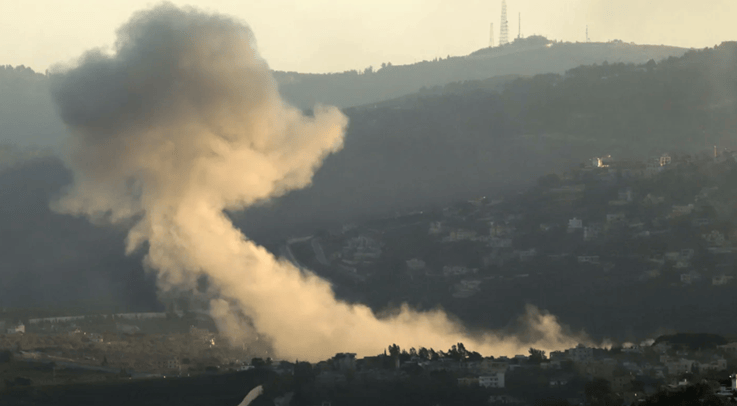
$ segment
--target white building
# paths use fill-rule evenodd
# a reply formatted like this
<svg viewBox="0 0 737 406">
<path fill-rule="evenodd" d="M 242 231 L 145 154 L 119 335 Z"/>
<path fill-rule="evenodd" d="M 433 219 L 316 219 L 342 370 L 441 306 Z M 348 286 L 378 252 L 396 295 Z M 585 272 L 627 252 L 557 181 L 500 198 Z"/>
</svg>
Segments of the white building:
<svg viewBox="0 0 737 406">
<path fill-rule="evenodd" d="M 482 376 L 479 376 L 478 381 L 479 379 L 479 386 L 490 388 L 505 388 L 505 372 L 496 372 L 494 373 Z"/>
<path fill-rule="evenodd" d="M 600 259 L 599 256 L 579 256 L 577 257 L 578 263 L 583 263 L 598 264 Z"/>
<path fill-rule="evenodd" d="M 25 333 L 26 329 L 24 324 L 21 323 L 14 326 L 10 327 L 6 329 L 6 334 L 16 334 L 21 333 L 19 334 Z"/>
<path fill-rule="evenodd" d="M 568 352 L 570 357 L 574 362 L 581 363 L 589 361 L 593 359 L 593 348 L 589 348 L 583 345 L 584 344 L 579 344 L 577 347 L 569 349 Z"/>
<path fill-rule="evenodd" d="M 424 261 L 417 259 L 413 259 L 406 261 L 406 263 L 409 269 L 414 270 L 420 270 L 425 268 L 426 264 Z"/>
<path fill-rule="evenodd" d="M 511 248 L 512 246 L 512 239 L 508 238 L 491 238 L 489 245 L 493 248 Z"/>
<path fill-rule="evenodd" d="M 722 274 L 722 275 L 712 277 L 712 285 L 717 286 L 721 286 L 725 285 L 729 283 L 729 281 L 733 279 L 733 276 L 727 275 Z"/>
<path fill-rule="evenodd" d="M 529 261 L 536 257 L 537 256 L 537 252 L 535 248 L 531 248 L 533 249 L 517 251 L 520 261 Z"/>
<path fill-rule="evenodd" d="M 475 269 L 470 269 L 466 267 L 460 266 L 443 266 L 443 274 L 445 277 L 465 275 L 471 273 L 475 273 L 479 270 Z"/>
<path fill-rule="evenodd" d="M 167 318 L 167 314 L 164 312 L 146 312 L 144 313 L 123 313 L 113 314 L 113 319 L 139 320 L 165 319 Z"/>
<path fill-rule="evenodd" d="M 694 204 L 690 204 L 686 205 L 674 205 L 672 206 L 672 210 L 671 217 L 676 217 L 685 215 L 689 215 L 694 209 Z"/>
<path fill-rule="evenodd" d="M 623 213 L 612 213 L 606 215 L 606 219 L 608 223 L 619 222 L 624 221 L 625 219 L 625 214 Z"/>
<path fill-rule="evenodd" d="M 605 168 L 610 166 L 614 161 L 610 154 L 606 156 L 602 157 L 596 157 L 592 158 L 591 162 L 593 167 L 601 168 Z"/>
<path fill-rule="evenodd" d="M 574 217 L 574 218 L 569 220 L 568 225 L 568 231 L 571 232 L 583 228 L 583 221 L 580 219 Z"/>
<path fill-rule="evenodd" d="M 480 287 L 481 281 L 477 280 L 464 279 L 454 286 L 454 290 L 453 297 L 460 298 L 466 298 L 470 297 L 474 295 L 480 291 Z"/>
<path fill-rule="evenodd" d="M 695 361 L 681 358 L 682 359 L 667 362 L 666 365 L 669 375 L 680 375 L 691 371 Z"/>
<path fill-rule="evenodd" d="M 454 242 L 458 241 L 471 240 L 475 238 L 477 234 L 475 231 L 460 229 L 459 230 L 451 231 L 449 235 L 442 240 L 445 242 Z"/>
<path fill-rule="evenodd" d="M 621 201 L 632 202 L 633 200 L 633 193 L 631 188 L 627 187 L 620 190 L 619 189 L 618 195 L 618 199 Z"/>
<path fill-rule="evenodd" d="M 583 237 L 584 241 L 590 241 L 596 239 L 599 233 L 599 231 L 598 227 L 594 227 L 588 226 L 583 228 L 583 232 L 584 231 Z"/>
<path fill-rule="evenodd" d="M 697 281 L 701 279 L 701 275 L 698 272 L 694 271 L 690 271 L 692 272 L 682 274 L 680 275 L 680 279 L 682 283 L 686 284 L 690 284 Z"/>
<path fill-rule="evenodd" d="M 443 230 L 442 223 L 438 221 L 430 223 L 429 234 L 434 235 L 440 234 Z"/>
</svg>

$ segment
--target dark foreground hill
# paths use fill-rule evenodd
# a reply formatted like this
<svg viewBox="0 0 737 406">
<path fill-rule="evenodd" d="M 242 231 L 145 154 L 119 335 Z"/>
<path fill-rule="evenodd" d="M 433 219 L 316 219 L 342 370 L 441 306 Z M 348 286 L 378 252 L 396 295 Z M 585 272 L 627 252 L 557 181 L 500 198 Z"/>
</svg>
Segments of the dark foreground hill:
<svg viewBox="0 0 737 406">
<path fill-rule="evenodd" d="M 7 406 L 95 406 L 99 405 L 114 406 L 132 405 L 145 406 L 178 405 L 197 406 L 214 405 L 237 406 L 249 391 L 259 385 L 268 384 L 276 379 L 275 373 L 264 370 L 216 375 L 205 375 L 187 378 L 148 379 L 125 382 L 104 382 L 81 384 L 50 386 L 36 386 L 11 388 L 0 393 L 0 404 Z M 273 405 L 274 394 L 267 391 L 250 405 L 257 406 Z"/>
</svg>

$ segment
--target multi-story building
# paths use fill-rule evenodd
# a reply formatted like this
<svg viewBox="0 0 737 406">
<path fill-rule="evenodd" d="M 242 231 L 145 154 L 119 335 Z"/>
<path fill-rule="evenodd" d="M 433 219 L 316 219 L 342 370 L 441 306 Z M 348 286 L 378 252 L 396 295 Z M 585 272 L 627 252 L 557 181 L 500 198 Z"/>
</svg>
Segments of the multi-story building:
<svg viewBox="0 0 737 406">
<path fill-rule="evenodd" d="M 478 382 L 480 386 L 488 388 L 505 388 L 505 372 L 500 371 L 493 373 L 478 377 Z"/>
<path fill-rule="evenodd" d="M 593 359 L 593 348 L 589 348 L 583 345 L 584 344 L 579 344 L 577 347 L 569 349 L 568 352 L 571 359 L 575 362 L 579 363 L 583 363 L 589 361 Z"/>
</svg>

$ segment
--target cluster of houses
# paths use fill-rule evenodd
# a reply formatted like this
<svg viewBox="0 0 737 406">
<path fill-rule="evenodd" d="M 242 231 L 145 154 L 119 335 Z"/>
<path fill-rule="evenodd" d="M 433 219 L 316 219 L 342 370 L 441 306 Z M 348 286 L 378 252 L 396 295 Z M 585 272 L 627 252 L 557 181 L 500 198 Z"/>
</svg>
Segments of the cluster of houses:
<svg viewBox="0 0 737 406">
<path fill-rule="evenodd" d="M 10 335 L 15 334 L 21 334 L 25 333 L 26 329 L 25 325 L 21 322 L 11 322 L 3 320 L 0 320 L 0 332 Z"/>
<path fill-rule="evenodd" d="M 716 186 L 704 187 L 693 198 L 693 203 L 665 206 L 666 196 L 644 193 L 638 196 L 633 187 L 625 185 L 617 190 L 616 199 L 609 200 L 600 218 L 570 217 L 565 224 L 541 223 L 537 232 L 544 234 L 562 228 L 584 242 L 597 242 L 596 247 L 601 247 L 604 241 L 616 244 L 615 238 L 639 239 L 656 239 L 662 236 L 666 237 L 672 232 L 669 222 L 689 216 L 692 229 L 707 247 L 707 251 L 718 263 L 708 271 L 712 286 L 725 286 L 732 280 L 737 251 L 734 242 L 737 238 L 737 229 L 729 232 L 714 227 L 712 218 L 693 216 L 701 208 L 720 203 L 717 196 L 719 190 Z M 614 268 L 606 252 L 573 253 L 569 252 L 551 253 L 545 251 L 545 247 L 516 246 L 517 242 L 526 238 L 519 225 L 525 221 L 525 213 L 518 212 L 522 202 L 515 208 L 517 212 L 500 212 L 498 204 L 482 206 L 470 215 L 462 216 L 447 207 L 443 213 L 445 219 L 431 222 L 427 233 L 439 237 L 442 243 L 465 241 L 475 242 L 488 248 L 482 260 L 484 266 L 494 265 L 500 267 L 510 262 L 529 262 L 544 257 L 553 261 L 573 256 L 579 264 L 595 265 L 607 270 Z M 603 182 L 624 178 L 651 177 L 671 169 L 684 162 L 692 162 L 690 157 L 675 158 L 666 153 L 644 162 L 616 162 L 609 156 L 594 159 L 592 164 L 582 169 L 581 173 L 588 173 Z M 640 279 L 645 280 L 661 275 L 661 268 L 674 268 L 685 286 L 705 279 L 704 271 L 694 266 L 695 247 L 685 247 L 677 251 L 654 252 L 649 256 L 640 257 L 642 261 L 655 267 L 645 272 Z M 582 176 L 580 172 L 578 176 L 564 175 L 565 184 L 547 188 L 545 194 L 552 197 L 555 202 L 572 202 L 582 198 L 586 190 L 586 184 L 575 182 Z M 465 278 L 456 284 L 456 289 L 462 292 L 455 297 L 469 297 L 468 292 L 477 291 L 477 283 L 484 278 L 474 277 L 470 269 L 458 264 L 444 264 L 441 275 L 448 278 Z M 629 217 L 632 206 L 656 207 L 661 216 L 656 218 Z M 719 163 L 734 159 L 737 154 L 729 151 L 715 151 L 714 162 Z M 469 218 L 488 225 L 488 236 L 478 232 L 481 227 L 469 228 Z"/>
<path fill-rule="evenodd" d="M 598 378 L 607 380 L 613 392 L 621 396 L 629 404 L 653 394 L 659 390 L 678 388 L 694 383 L 682 378 L 690 374 L 711 371 L 724 373 L 729 368 L 725 356 L 737 350 L 737 342 L 721 346 L 711 351 L 686 351 L 666 343 L 660 343 L 656 346 L 627 344 L 617 352 L 581 345 L 562 351 L 553 351 L 549 357 L 533 361 L 533 357 L 518 355 L 514 357 L 491 357 L 478 359 L 447 357 L 437 358 L 433 360 L 405 354 L 401 356 L 385 354 L 357 359 L 355 354 L 345 353 L 338 354 L 332 359 L 312 364 L 311 369 L 317 385 L 330 386 L 346 383 L 349 379 L 394 381 L 403 379 L 411 375 L 416 376 L 441 371 L 453 374 L 459 387 L 482 387 L 496 390 L 489 402 L 512 403 L 523 402 L 504 390 L 518 372 L 523 373 L 518 377 L 535 375 L 544 378 L 544 388 L 562 389 Z M 271 365 L 272 369 L 282 374 L 294 374 L 294 364 L 281 362 Z M 732 396 L 737 388 L 737 378 L 732 374 L 732 385 L 721 390 L 725 396 Z M 542 383 L 539 378 L 528 384 L 531 392 Z M 583 399 L 575 399 L 574 404 L 583 403 Z"/>
</svg>

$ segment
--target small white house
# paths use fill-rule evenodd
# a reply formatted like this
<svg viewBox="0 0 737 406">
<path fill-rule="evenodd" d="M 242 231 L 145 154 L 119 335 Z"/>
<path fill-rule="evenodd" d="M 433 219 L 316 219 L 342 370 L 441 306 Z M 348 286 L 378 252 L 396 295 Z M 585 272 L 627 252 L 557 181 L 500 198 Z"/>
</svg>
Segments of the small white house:
<svg viewBox="0 0 737 406">
<path fill-rule="evenodd" d="M 18 324 L 10 327 L 6 329 L 6 334 L 22 334 L 26 332 L 25 325 L 21 323 Z"/>
<path fill-rule="evenodd" d="M 479 376 L 478 381 L 480 386 L 488 388 L 505 388 L 505 372 L 496 372 L 488 375 Z"/>
<path fill-rule="evenodd" d="M 574 217 L 574 218 L 570 219 L 568 223 L 568 231 L 571 232 L 583 228 L 583 220 Z"/>
<path fill-rule="evenodd" d="M 599 256 L 579 256 L 577 257 L 578 263 L 583 263 L 598 264 L 599 262 Z"/>
</svg>

